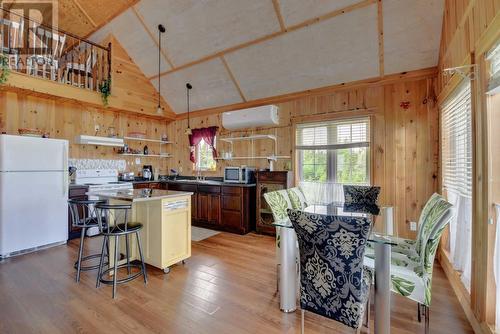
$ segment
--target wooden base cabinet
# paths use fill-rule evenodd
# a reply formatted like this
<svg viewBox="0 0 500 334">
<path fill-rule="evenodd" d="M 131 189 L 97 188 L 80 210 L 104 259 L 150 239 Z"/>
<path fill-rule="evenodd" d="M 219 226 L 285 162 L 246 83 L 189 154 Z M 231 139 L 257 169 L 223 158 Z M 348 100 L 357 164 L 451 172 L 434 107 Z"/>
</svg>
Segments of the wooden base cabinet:
<svg viewBox="0 0 500 334">
<path fill-rule="evenodd" d="M 255 187 L 242 187 L 222 186 L 221 207 L 221 223 L 226 231 L 242 234 L 255 230 Z"/>
<path fill-rule="evenodd" d="M 256 173 L 257 186 L 256 190 L 257 192 L 256 199 L 257 197 L 256 210 L 256 232 L 264 234 L 275 235 L 275 227 L 271 225 L 274 221 L 271 210 L 267 204 L 263 195 L 268 192 L 291 188 L 293 184 L 293 174 L 289 171 L 260 171 Z"/>
</svg>

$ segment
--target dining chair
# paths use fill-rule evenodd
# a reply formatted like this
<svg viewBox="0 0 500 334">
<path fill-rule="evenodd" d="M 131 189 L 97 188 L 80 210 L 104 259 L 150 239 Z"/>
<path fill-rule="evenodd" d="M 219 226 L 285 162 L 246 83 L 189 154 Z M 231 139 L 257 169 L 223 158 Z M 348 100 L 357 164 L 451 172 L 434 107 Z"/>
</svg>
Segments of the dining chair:
<svg viewBox="0 0 500 334">
<path fill-rule="evenodd" d="M 392 291 L 417 302 L 417 316 L 420 323 L 423 312 L 425 320 L 425 332 L 429 334 L 429 320 L 430 318 L 429 309 L 431 301 L 431 294 L 433 267 L 435 257 L 441 236 L 445 228 L 449 223 L 452 217 L 452 205 L 441 196 L 437 194 L 433 194 L 422 211 L 419 221 L 420 223 L 417 240 L 412 241 L 405 239 L 391 238 L 391 240 L 397 240 L 393 250 L 391 252 L 391 286 Z M 365 265 L 374 269 L 374 256 L 369 248 L 365 257 Z"/>
<path fill-rule="evenodd" d="M 381 188 L 377 186 L 349 185 L 343 185 L 344 199 L 344 205 L 349 211 L 353 211 L 364 212 L 371 214 L 378 215 L 380 211 L 379 207 L 377 203 Z"/>
<path fill-rule="evenodd" d="M 269 192 L 264 194 L 264 197 L 272 212 L 273 218 L 276 223 L 280 223 L 284 225 L 291 225 L 290 221 L 288 217 L 287 210 L 293 208 L 292 203 L 288 195 L 287 190 L 279 190 L 277 191 Z M 279 269 L 281 264 L 280 259 L 280 227 L 276 226 L 275 229 L 276 229 L 275 244 L 276 256 L 277 284 L 277 292 L 279 289 Z"/>
<path fill-rule="evenodd" d="M 366 217 L 332 216 L 309 213 L 297 210 L 288 210 L 288 215 L 297 235 L 300 257 L 300 294 L 301 316 L 301 332 L 304 333 L 304 320 L 305 310 L 334 320 L 354 329 L 359 333 L 365 315 L 369 315 L 369 299 L 372 276 L 371 272 L 364 267 L 363 260 L 365 249 L 372 224 L 370 219 Z M 368 325 L 368 320 L 364 323 Z"/>
<path fill-rule="evenodd" d="M 287 193 L 293 209 L 301 210 L 305 209 L 308 205 L 306 198 L 303 192 L 300 188 L 301 187 L 295 187 L 287 189 Z"/>
</svg>

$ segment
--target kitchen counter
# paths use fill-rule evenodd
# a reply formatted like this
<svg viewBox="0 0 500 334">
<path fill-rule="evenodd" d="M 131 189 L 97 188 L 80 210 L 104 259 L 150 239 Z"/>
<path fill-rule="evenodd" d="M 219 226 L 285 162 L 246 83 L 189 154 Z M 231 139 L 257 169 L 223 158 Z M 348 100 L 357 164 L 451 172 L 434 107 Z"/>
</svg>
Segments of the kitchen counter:
<svg viewBox="0 0 500 334">
<path fill-rule="evenodd" d="M 186 196 L 190 196 L 194 194 L 192 192 L 176 191 L 169 190 L 149 189 L 135 189 L 133 190 L 103 191 L 87 192 L 86 195 L 90 196 L 94 196 L 105 199 L 111 199 L 132 202 L 136 202 L 156 200 L 172 198 Z"/>
</svg>

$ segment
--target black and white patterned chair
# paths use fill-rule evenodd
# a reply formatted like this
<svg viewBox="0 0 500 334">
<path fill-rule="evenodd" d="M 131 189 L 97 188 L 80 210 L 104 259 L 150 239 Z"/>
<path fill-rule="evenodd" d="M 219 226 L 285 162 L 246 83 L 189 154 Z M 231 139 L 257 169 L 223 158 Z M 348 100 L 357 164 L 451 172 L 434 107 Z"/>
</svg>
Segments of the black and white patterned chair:
<svg viewBox="0 0 500 334">
<path fill-rule="evenodd" d="M 377 186 L 346 185 L 343 185 L 344 199 L 344 208 L 348 211 L 353 211 L 366 213 L 375 215 L 379 215 L 380 209 L 377 203 L 381 188 Z"/>
<path fill-rule="evenodd" d="M 297 235 L 300 253 L 300 301 L 302 312 L 302 334 L 304 330 L 304 311 L 309 311 L 337 321 L 359 331 L 369 302 L 370 287 L 372 278 L 371 272 L 363 266 L 363 259 L 367 241 L 371 228 L 371 220 L 364 217 L 330 216 L 315 214 L 294 210 L 288 210 L 288 215 Z M 368 309 L 366 315 L 370 314 Z"/>
</svg>

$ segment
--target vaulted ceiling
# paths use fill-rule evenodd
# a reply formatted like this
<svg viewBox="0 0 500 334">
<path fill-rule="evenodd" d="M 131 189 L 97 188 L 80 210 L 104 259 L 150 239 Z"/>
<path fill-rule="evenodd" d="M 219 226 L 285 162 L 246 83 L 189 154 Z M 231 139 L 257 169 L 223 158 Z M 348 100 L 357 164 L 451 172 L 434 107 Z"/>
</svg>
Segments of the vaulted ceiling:
<svg viewBox="0 0 500 334">
<path fill-rule="evenodd" d="M 89 39 L 99 42 L 112 33 L 156 88 L 158 83 L 158 23 L 166 26 L 166 34 L 162 34 L 161 94 L 176 113 L 186 112 L 185 82 L 193 84 L 191 110 L 200 110 L 287 94 L 327 86 L 437 66 L 444 4 L 444 0 L 209 0 L 116 0 L 103 2 L 94 0 L 60 0 L 60 17 L 70 16 L 77 12 L 81 14 L 85 24 L 79 26 L 78 31 L 69 23 L 62 28 L 81 35 L 92 33 Z"/>
</svg>

